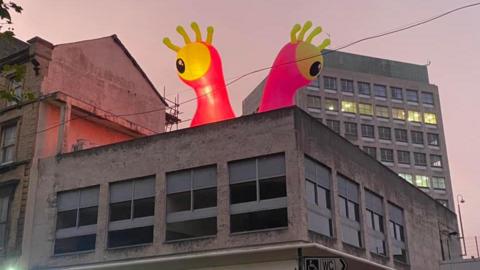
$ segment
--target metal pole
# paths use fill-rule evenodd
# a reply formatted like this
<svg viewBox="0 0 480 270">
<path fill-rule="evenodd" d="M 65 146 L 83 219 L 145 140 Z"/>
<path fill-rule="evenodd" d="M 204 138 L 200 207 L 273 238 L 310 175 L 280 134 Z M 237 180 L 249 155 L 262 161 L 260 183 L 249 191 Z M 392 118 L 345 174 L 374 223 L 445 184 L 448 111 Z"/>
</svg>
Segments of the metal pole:
<svg viewBox="0 0 480 270">
<path fill-rule="evenodd" d="M 475 236 L 475 240 L 477 253 L 477 258 L 480 258 L 479 249 L 478 245 L 477 236 Z"/>
<path fill-rule="evenodd" d="M 461 255 L 463 256 L 467 255 L 466 248 L 464 232 L 463 227 L 462 217 L 461 212 L 460 203 L 461 202 L 465 201 L 463 200 L 463 196 L 459 194 L 458 196 L 457 194 L 457 204 L 458 208 L 459 216 L 461 231 L 461 236 L 463 244 L 463 251 Z M 459 199 L 460 196 L 462 198 L 461 201 Z"/>
</svg>

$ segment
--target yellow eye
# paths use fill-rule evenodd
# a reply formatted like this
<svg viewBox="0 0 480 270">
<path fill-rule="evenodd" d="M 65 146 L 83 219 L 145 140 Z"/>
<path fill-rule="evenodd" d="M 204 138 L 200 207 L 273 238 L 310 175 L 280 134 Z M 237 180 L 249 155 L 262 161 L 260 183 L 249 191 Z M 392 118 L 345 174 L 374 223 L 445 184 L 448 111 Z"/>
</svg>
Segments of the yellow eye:
<svg viewBox="0 0 480 270">
<path fill-rule="evenodd" d="M 211 59 L 210 52 L 207 46 L 202 43 L 197 42 L 195 43 L 190 43 L 186 45 L 178 51 L 177 55 L 176 66 L 180 77 L 185 80 L 192 81 L 201 78 L 209 70 L 211 63 Z"/>
<path fill-rule="evenodd" d="M 323 67 L 323 57 L 321 54 L 321 50 L 313 45 L 309 43 L 304 42 L 300 42 L 296 50 L 296 54 L 297 66 L 300 72 L 306 79 L 311 80 L 317 77 Z"/>
</svg>

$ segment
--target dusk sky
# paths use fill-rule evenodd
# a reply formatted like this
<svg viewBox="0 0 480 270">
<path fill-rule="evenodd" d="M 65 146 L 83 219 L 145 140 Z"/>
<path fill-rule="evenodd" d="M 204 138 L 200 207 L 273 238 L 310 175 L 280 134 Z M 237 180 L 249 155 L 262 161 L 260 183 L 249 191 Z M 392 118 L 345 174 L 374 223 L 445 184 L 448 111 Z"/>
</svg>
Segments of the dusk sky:
<svg viewBox="0 0 480 270">
<path fill-rule="evenodd" d="M 22 0 L 17 2 L 25 8 L 23 14 L 14 17 L 16 36 L 24 40 L 39 36 L 55 44 L 72 42 L 117 34 L 160 91 L 166 88 L 167 97 L 173 99 L 176 93 L 180 93 L 181 102 L 194 97 L 193 91 L 181 82 L 176 75 L 175 54 L 163 45 L 162 38 L 168 36 L 178 45 L 183 45 L 183 40 L 174 29 L 180 24 L 189 27 L 191 21 L 197 21 L 203 31 L 211 24 L 215 29 L 213 43 L 222 56 L 225 78 L 229 80 L 252 70 L 271 65 L 279 49 L 288 41 L 291 27 L 295 24 L 311 20 L 314 25 L 321 25 L 325 31 L 314 40 L 319 44 L 328 33 L 332 41 L 331 49 L 356 40 L 397 28 L 430 17 L 473 1 L 424 0 L 402 0 L 327 1 L 257 0 L 227 1 L 151 0 L 134 1 L 118 0 L 85 1 L 62 0 Z M 479 114 L 480 88 L 480 6 L 449 15 L 425 25 L 386 37 L 367 41 L 348 48 L 343 51 L 418 64 L 432 63 L 428 66 L 430 81 L 439 87 L 454 194 L 462 194 L 467 202 L 461 206 L 466 236 L 480 235 L 480 190 L 478 186 L 480 170 L 476 161 L 480 161 L 480 122 L 475 115 Z M 267 75 L 267 71 L 246 77 L 229 87 L 229 95 L 237 115 L 241 115 L 241 102 L 256 85 Z M 183 120 L 191 118 L 195 109 L 195 101 L 181 106 Z"/>
</svg>

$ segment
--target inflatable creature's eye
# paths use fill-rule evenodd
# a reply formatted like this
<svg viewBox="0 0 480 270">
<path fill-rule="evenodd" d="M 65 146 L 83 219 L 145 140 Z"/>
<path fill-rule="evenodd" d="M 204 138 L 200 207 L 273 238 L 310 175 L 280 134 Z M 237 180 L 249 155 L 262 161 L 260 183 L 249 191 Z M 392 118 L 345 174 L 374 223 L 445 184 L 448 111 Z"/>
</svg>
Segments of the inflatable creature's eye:
<svg viewBox="0 0 480 270">
<path fill-rule="evenodd" d="M 178 74 L 181 78 L 185 80 L 190 81 L 196 80 L 202 77 L 207 73 L 210 68 L 211 62 L 212 61 L 210 51 L 208 45 L 198 42 L 190 43 L 186 45 L 178 51 L 177 55 L 176 66 Z"/>
</svg>

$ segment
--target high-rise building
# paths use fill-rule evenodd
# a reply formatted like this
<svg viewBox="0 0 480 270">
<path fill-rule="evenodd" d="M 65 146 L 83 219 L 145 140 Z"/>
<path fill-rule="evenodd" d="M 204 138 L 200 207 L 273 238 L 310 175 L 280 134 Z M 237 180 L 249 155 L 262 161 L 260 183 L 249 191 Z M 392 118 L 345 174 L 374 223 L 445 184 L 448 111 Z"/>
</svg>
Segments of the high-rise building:
<svg viewBox="0 0 480 270">
<path fill-rule="evenodd" d="M 398 173 L 401 177 L 424 191 L 450 209 L 454 206 L 438 87 L 429 81 L 427 66 L 407 63 L 335 51 L 326 51 L 324 68 L 317 80 L 297 93 L 296 104 L 336 132 L 340 134 L 391 169 Z M 250 114 L 256 112 L 263 90 L 264 81 L 243 101 L 243 114 Z"/>
</svg>

